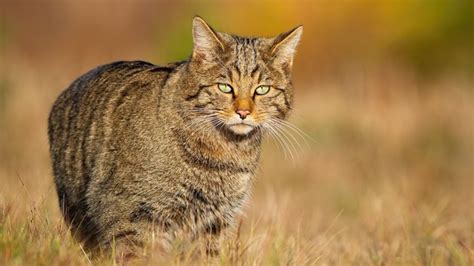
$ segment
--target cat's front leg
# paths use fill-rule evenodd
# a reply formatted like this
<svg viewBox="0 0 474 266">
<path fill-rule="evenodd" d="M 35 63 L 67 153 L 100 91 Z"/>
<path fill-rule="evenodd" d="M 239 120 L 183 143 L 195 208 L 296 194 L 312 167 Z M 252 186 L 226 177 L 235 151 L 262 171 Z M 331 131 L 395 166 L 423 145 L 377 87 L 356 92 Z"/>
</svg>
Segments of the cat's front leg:
<svg viewBox="0 0 474 266">
<path fill-rule="evenodd" d="M 229 225 L 227 222 L 221 221 L 215 221 L 215 222 L 205 227 L 205 230 L 203 236 L 206 254 L 209 256 L 218 256 L 221 251 L 223 243 L 222 244 L 223 240 L 228 233 L 229 229 L 228 230 Z"/>
</svg>

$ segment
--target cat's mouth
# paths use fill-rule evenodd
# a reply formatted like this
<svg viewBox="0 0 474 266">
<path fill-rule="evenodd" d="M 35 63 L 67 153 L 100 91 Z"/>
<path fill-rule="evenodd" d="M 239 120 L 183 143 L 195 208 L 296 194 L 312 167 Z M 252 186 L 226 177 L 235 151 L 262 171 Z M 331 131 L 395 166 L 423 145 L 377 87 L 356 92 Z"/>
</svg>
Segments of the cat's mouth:
<svg viewBox="0 0 474 266">
<path fill-rule="evenodd" d="M 251 132 L 255 127 L 256 126 L 243 122 L 245 121 L 243 121 L 239 123 L 235 123 L 228 125 L 229 130 L 238 135 L 245 135 Z"/>
</svg>

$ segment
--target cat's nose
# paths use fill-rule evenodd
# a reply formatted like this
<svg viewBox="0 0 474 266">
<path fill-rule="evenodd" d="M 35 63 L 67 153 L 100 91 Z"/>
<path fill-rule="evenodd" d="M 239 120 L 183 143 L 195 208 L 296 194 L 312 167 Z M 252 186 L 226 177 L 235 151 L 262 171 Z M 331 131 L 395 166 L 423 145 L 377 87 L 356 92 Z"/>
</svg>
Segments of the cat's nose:
<svg viewBox="0 0 474 266">
<path fill-rule="evenodd" d="M 250 110 L 242 110 L 238 109 L 236 112 L 240 117 L 243 120 L 244 119 L 251 113 Z"/>
</svg>

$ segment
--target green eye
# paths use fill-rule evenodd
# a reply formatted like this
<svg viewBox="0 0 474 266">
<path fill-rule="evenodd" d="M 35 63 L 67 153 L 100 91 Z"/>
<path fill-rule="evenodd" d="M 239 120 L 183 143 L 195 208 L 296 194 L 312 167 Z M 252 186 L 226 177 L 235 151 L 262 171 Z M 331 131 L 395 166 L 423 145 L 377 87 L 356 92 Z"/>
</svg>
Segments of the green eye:
<svg viewBox="0 0 474 266">
<path fill-rule="evenodd" d="M 255 91 L 255 93 L 259 95 L 263 95 L 268 93 L 270 89 L 270 86 L 264 85 L 257 87 Z"/>
<path fill-rule="evenodd" d="M 231 86 L 227 84 L 223 84 L 219 83 L 218 86 L 219 90 L 220 90 L 225 93 L 230 93 L 232 92 L 232 88 Z"/>
</svg>

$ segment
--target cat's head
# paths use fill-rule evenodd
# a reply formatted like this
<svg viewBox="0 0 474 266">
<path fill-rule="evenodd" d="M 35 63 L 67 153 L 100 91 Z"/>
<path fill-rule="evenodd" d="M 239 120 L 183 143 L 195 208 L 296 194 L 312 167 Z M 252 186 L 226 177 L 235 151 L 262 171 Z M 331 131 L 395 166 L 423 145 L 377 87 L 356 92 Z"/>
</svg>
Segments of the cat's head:
<svg viewBox="0 0 474 266">
<path fill-rule="evenodd" d="M 193 21 L 193 36 L 194 44 L 193 53 L 188 65 L 189 77 L 186 92 L 186 106 L 197 128 L 203 124 L 212 124 L 215 128 L 225 130 L 241 136 L 246 135 L 259 128 L 271 128 L 271 123 L 278 123 L 278 119 L 285 119 L 293 104 L 293 91 L 291 81 L 291 69 L 297 45 L 301 38 L 303 28 L 300 26 L 290 31 L 273 38 L 249 38 L 236 36 L 215 31 L 201 18 L 195 17 Z"/>
</svg>

